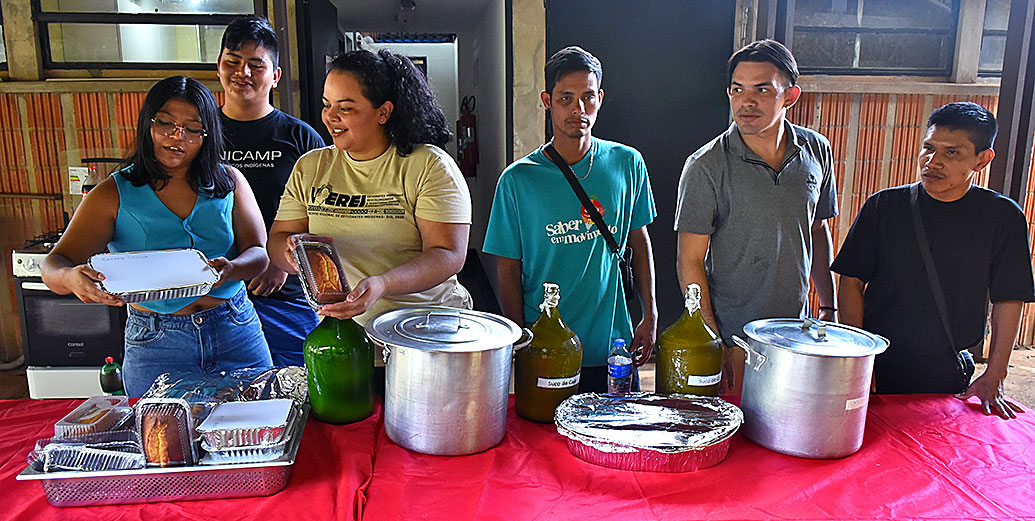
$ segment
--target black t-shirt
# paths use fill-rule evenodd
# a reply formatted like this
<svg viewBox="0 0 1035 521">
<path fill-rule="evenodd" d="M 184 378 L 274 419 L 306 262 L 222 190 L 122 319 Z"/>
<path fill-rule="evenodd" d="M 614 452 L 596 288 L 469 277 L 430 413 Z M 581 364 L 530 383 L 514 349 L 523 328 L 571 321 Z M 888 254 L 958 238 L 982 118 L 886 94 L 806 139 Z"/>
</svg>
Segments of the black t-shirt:
<svg viewBox="0 0 1035 521">
<path fill-rule="evenodd" d="M 835 272 L 860 279 L 865 283 L 863 328 L 890 340 L 889 350 L 874 359 L 878 393 L 959 392 L 960 369 L 944 330 L 917 241 L 911 213 L 909 186 L 883 190 L 870 197 L 863 206 L 831 268 Z M 960 200 L 947 203 L 932 199 L 921 187 L 919 194 L 921 214 L 942 289 L 956 347 L 963 349 L 981 341 L 984 335 L 987 303 L 1015 300 L 1035 302 L 1035 291 L 1025 215 L 1014 201 L 988 189 L 975 186 Z"/>
<path fill-rule="evenodd" d="M 248 181 L 255 196 L 268 232 L 274 221 L 284 187 L 298 158 L 313 149 L 326 146 L 321 137 L 309 124 L 275 109 L 269 114 L 255 121 L 236 121 L 221 114 L 226 149 L 222 160 L 239 169 Z M 289 275 L 282 289 L 269 297 L 281 300 L 292 300 L 304 298 L 297 275 Z"/>
</svg>

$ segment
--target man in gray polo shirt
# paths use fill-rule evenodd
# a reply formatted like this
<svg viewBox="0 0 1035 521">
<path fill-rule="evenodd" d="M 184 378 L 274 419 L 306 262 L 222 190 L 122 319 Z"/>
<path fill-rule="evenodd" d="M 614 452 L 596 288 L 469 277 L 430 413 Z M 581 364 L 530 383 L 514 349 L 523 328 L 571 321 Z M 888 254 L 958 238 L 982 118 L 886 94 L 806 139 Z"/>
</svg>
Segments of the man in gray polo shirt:
<svg viewBox="0 0 1035 521">
<path fill-rule="evenodd" d="M 820 319 L 835 319 L 833 278 L 828 268 L 832 260 L 831 237 L 825 220 L 837 215 L 836 188 L 831 150 L 828 140 L 818 133 L 786 122 L 786 112 L 798 99 L 802 90 L 796 84 L 798 73 L 795 59 L 783 45 L 770 39 L 752 43 L 733 54 L 728 63 L 729 97 L 734 120 L 728 130 L 696 151 L 685 163 L 680 180 L 675 229 L 678 233 L 677 269 L 681 287 L 696 282 L 703 288 L 702 316 L 727 342 L 732 335 L 741 335 L 743 326 L 752 320 L 775 317 L 805 317 L 809 313 L 807 299 L 810 275 L 820 296 Z"/>
</svg>

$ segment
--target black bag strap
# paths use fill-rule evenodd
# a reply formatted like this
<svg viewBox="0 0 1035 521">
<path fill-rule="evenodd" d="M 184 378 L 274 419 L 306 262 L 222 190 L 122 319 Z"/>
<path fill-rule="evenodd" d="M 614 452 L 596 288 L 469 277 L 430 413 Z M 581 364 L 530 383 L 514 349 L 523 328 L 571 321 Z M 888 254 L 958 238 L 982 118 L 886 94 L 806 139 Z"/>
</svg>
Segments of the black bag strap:
<svg viewBox="0 0 1035 521">
<path fill-rule="evenodd" d="M 609 248 L 620 260 L 622 256 L 622 251 L 600 214 L 583 189 L 570 165 L 566 162 L 554 146 L 552 142 L 543 146 L 544 152 L 551 160 L 562 172 L 584 208 L 604 238 Z"/>
<path fill-rule="evenodd" d="M 920 183 L 916 182 L 909 187 L 911 212 L 920 251 L 928 276 L 931 287 L 935 297 L 935 301 L 944 330 L 948 337 L 949 343 L 955 357 L 959 353 L 952 333 L 943 293 L 930 249 L 922 219 L 919 201 L 919 191 Z"/>
</svg>

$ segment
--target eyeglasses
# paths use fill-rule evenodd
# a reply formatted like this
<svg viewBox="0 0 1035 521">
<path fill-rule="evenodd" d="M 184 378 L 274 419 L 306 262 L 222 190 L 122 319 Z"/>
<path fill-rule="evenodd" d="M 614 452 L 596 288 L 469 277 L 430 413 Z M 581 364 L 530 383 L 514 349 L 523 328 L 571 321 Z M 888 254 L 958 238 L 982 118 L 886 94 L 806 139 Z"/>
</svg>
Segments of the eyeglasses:
<svg viewBox="0 0 1035 521">
<path fill-rule="evenodd" d="M 178 125 L 172 122 L 166 121 L 160 118 L 151 118 L 152 128 L 160 134 L 167 137 L 172 137 L 175 132 L 179 130 L 182 138 L 189 143 L 195 143 L 201 140 L 208 135 L 206 130 L 202 128 L 196 128 L 188 126 Z"/>
</svg>

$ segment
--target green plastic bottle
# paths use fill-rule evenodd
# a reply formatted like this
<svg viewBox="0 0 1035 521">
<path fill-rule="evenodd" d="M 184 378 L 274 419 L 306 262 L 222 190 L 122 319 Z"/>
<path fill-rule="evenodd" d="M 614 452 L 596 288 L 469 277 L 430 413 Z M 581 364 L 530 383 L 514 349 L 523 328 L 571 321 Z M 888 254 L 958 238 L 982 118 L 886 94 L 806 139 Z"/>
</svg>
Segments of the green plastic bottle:
<svg viewBox="0 0 1035 521">
<path fill-rule="evenodd" d="M 553 422 L 555 409 L 563 400 L 577 393 L 581 368 L 583 351 L 580 339 L 563 321 L 557 308 L 560 299 L 558 284 L 544 283 L 544 302 L 540 305 L 541 315 L 530 328 L 533 334 L 531 343 L 517 352 L 515 358 L 515 391 L 516 411 L 523 418 L 538 422 Z"/>
<path fill-rule="evenodd" d="M 363 327 L 351 319 L 338 319 L 326 316 L 307 337 L 302 347 L 307 371 L 309 398 L 314 417 L 322 422 L 334 424 L 352 423 L 368 417 L 373 411 L 374 402 L 373 391 L 373 346 L 367 337 Z"/>
<path fill-rule="evenodd" d="M 686 288 L 685 300 L 686 312 L 660 335 L 657 341 L 658 349 L 656 364 L 656 378 L 657 392 L 661 394 L 682 393 L 713 396 L 717 395 L 721 376 L 722 358 L 722 345 L 716 334 L 703 319 L 700 309 L 701 295 L 700 285 L 690 284 Z"/>
<path fill-rule="evenodd" d="M 105 363 L 100 370 L 99 379 L 101 388 L 105 395 L 113 395 L 120 396 L 125 394 L 124 391 L 121 366 L 110 356 L 105 358 Z"/>
</svg>

